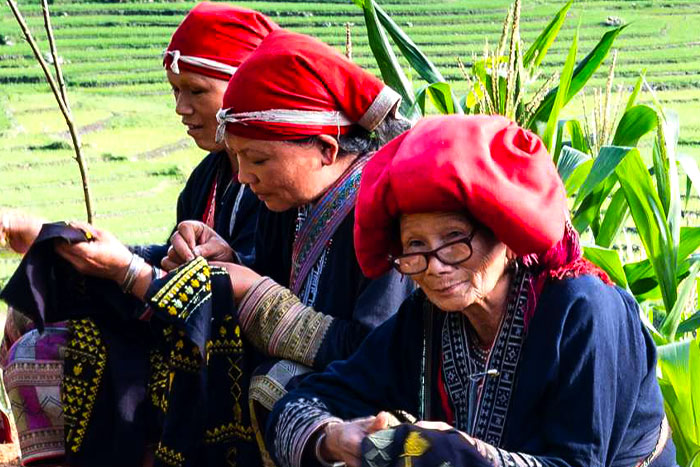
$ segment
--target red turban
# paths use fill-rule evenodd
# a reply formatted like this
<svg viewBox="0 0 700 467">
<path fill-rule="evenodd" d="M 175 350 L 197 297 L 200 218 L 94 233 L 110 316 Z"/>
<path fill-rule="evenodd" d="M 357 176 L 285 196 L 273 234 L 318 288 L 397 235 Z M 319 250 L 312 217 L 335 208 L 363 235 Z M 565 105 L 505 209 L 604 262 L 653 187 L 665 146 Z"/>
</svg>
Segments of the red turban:
<svg viewBox="0 0 700 467">
<path fill-rule="evenodd" d="M 277 30 L 269 35 L 239 69 L 229 83 L 223 101 L 223 107 L 218 116 L 220 124 L 219 139 L 223 137 L 224 123 L 225 130 L 232 134 L 253 139 L 272 140 L 288 140 L 301 139 L 322 134 L 336 135 L 347 133 L 352 125 L 357 124 L 371 131 L 392 111 L 396 109 L 401 97 L 372 74 L 365 71 L 331 47 L 318 40 L 305 35 L 283 30 Z"/>
<path fill-rule="evenodd" d="M 270 32 L 280 28 L 262 14 L 256 11 L 219 3 L 203 2 L 196 5 L 183 20 L 176 30 L 165 53 L 163 63 L 165 67 L 176 73 L 181 69 L 228 81 L 238 67 L 257 47 Z"/>
<path fill-rule="evenodd" d="M 567 207 L 565 190 L 545 146 L 537 136 L 505 118 L 497 116 L 453 116 L 424 118 L 412 129 L 388 143 L 372 158 L 364 169 L 356 206 L 355 245 L 359 263 L 365 275 L 375 277 L 390 269 L 388 254 L 401 254 L 401 248 L 396 228 L 400 214 L 466 210 L 470 215 L 493 231 L 495 236 L 519 256 L 544 253 L 563 239 L 567 218 Z"/>
</svg>

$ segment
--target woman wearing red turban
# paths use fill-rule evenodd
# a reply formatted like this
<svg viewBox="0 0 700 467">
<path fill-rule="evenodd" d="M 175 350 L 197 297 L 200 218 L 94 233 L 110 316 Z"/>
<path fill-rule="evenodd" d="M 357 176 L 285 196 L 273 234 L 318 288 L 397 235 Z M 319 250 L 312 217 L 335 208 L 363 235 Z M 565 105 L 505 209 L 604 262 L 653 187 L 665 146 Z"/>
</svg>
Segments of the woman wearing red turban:
<svg viewBox="0 0 700 467">
<path fill-rule="evenodd" d="M 308 378 L 276 404 L 267 427 L 267 443 L 279 466 L 315 465 L 384 466 L 675 466 L 674 451 L 655 374 L 655 347 L 639 318 L 637 304 L 628 293 L 610 284 L 604 273 L 582 258 L 577 236 L 567 221 L 566 196 L 560 179 L 540 139 L 501 116 L 450 116 L 425 119 L 380 150 L 364 170 L 356 208 L 355 241 L 359 264 L 370 278 L 393 268 L 414 280 L 421 288 L 404 303 L 396 315 L 374 331 L 350 359 L 332 364 L 325 372 Z"/>
<path fill-rule="evenodd" d="M 215 230 L 235 250 L 238 262 L 252 262 L 254 255 L 254 237 L 260 202 L 251 191 L 239 182 L 237 160 L 226 153 L 224 144 L 216 141 L 217 114 L 229 80 L 236 70 L 270 32 L 279 29 L 276 24 L 257 11 L 219 3 L 201 2 L 193 8 L 174 32 L 163 59 L 163 64 L 175 98 L 175 110 L 198 147 L 209 152 L 192 173 L 178 199 L 177 208 L 177 221 L 198 220 Z M 142 452 L 133 437 L 109 440 L 110 448 L 120 443 L 133 446 L 128 449 L 119 448 L 119 455 L 111 455 L 99 442 L 87 441 L 81 446 L 70 427 L 77 423 L 76 399 L 61 399 L 59 387 L 64 383 L 64 347 L 82 345 L 76 338 L 69 344 L 69 332 L 76 334 L 73 322 L 51 324 L 40 337 L 29 320 L 11 308 L 5 328 L 2 346 L 4 376 L 18 422 L 20 445 L 23 465 L 61 461 L 66 453 L 64 435 L 65 421 L 69 460 L 95 465 L 125 464 L 129 452 L 141 458 Z M 26 253 L 39 232 L 44 221 L 18 212 L 0 213 L 0 242 L 4 236 L 12 249 L 19 253 Z M 143 258 L 147 264 L 158 266 L 170 247 L 167 243 L 160 245 L 131 247 L 132 252 Z M 127 429 L 105 426 L 100 428 L 88 418 L 83 424 L 93 432 L 105 429 L 127 433 L 141 433 L 128 425 L 138 419 L 134 414 L 143 412 L 143 403 L 133 403 L 134 409 L 119 420 L 126 419 Z M 138 356 L 122 354 L 122 360 L 148 358 L 148 354 Z M 133 334 L 138 324 L 129 324 L 126 334 Z M 69 368 L 74 354 L 69 352 L 65 360 Z M 74 379 L 91 377 L 86 373 L 82 375 L 69 375 Z M 119 337 L 121 333 L 111 329 L 109 334 Z M 85 380 L 86 387 L 92 387 L 94 382 Z M 89 457 L 95 452 L 99 457 L 98 461 Z M 97 329 L 106 325 L 96 320 Z M 109 392 L 103 382 L 101 392 Z M 35 408 L 42 403 L 47 409 Z"/>
<path fill-rule="evenodd" d="M 394 313 L 414 287 L 394 270 L 369 279 L 362 274 L 353 247 L 354 209 L 361 173 L 376 148 L 408 127 L 408 123 L 394 115 L 400 99 L 394 91 L 330 47 L 308 36 L 281 30 L 270 33 L 252 55 L 238 69 L 229 84 L 219 116 L 229 150 L 238 157 L 240 182 L 247 184 L 270 209 L 260 214 L 256 236 L 255 262 L 251 268 L 231 263 L 235 251 L 203 222 L 181 222 L 164 264 L 186 264 L 155 280 L 151 269 L 134 260 L 134 256 L 106 233 L 86 225 L 91 241 L 57 247 L 59 252 L 83 273 L 99 276 L 121 283 L 150 305 L 150 313 L 181 330 L 169 333 L 166 340 L 177 360 L 172 361 L 177 370 L 167 376 L 170 400 L 189 393 L 192 410 L 204 404 L 207 408 L 192 414 L 197 418 L 235 416 L 235 423 L 206 429 L 205 441 L 251 435 L 246 406 L 211 403 L 218 400 L 247 398 L 249 386 L 251 400 L 258 404 L 250 415 L 264 415 L 292 384 L 311 370 L 323 370 L 330 362 L 349 357 L 368 333 Z M 161 462 L 177 461 L 180 465 L 204 465 L 197 440 L 176 436 L 163 440 L 155 453 Z M 239 310 L 235 314 L 223 305 L 226 293 L 232 291 Z M 177 392 L 184 386 L 207 390 L 206 397 L 193 392 Z M 263 363 L 265 357 L 271 357 L 253 376 L 248 365 Z M 219 280 L 227 271 L 231 279 L 223 291 Z M 223 350 L 238 353 L 222 359 Z M 241 331 L 249 341 L 240 344 Z M 207 365 L 198 364 L 202 354 Z M 258 352 L 246 345 L 251 342 Z"/>
</svg>

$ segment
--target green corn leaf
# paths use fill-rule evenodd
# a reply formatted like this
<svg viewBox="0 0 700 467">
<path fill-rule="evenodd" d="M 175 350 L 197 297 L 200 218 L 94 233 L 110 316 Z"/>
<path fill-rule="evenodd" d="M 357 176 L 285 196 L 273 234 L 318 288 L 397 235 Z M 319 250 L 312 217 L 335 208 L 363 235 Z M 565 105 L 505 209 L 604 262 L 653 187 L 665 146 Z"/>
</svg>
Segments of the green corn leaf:
<svg viewBox="0 0 700 467">
<path fill-rule="evenodd" d="M 525 69 L 532 67 L 539 67 L 546 55 L 548 50 L 556 38 L 566 19 L 568 11 L 573 4 L 573 0 L 569 0 L 556 14 L 547 26 L 546 26 L 528 49 L 523 56 L 523 65 Z"/>
<path fill-rule="evenodd" d="M 627 281 L 620 257 L 618 252 L 614 250 L 597 246 L 585 246 L 583 254 L 585 258 L 598 266 L 607 273 L 611 280 L 619 286 L 623 288 L 627 288 Z"/>
<path fill-rule="evenodd" d="M 574 205 L 575 207 L 581 205 L 584 199 L 600 187 L 601 182 L 607 180 L 615 171 L 618 165 L 632 148 L 615 146 L 603 146 L 600 151 L 594 162 L 593 167 L 578 193 Z"/>
<path fill-rule="evenodd" d="M 636 82 L 632 92 L 628 99 L 627 106 L 626 104 L 625 112 L 629 111 L 635 105 L 642 86 L 645 78 L 646 70 L 645 68 L 640 74 L 640 75 Z"/>
<path fill-rule="evenodd" d="M 698 167 L 697 161 L 692 157 L 685 154 L 678 154 L 678 161 L 681 167 L 685 173 L 689 180 L 691 185 L 694 186 L 696 192 L 700 197 L 700 170 Z M 688 193 L 685 194 L 688 196 Z"/>
<path fill-rule="evenodd" d="M 578 44 L 579 31 L 577 27 L 560 79 L 560 84 L 556 96 L 549 114 L 546 128 L 542 138 L 547 150 L 551 153 L 554 146 L 555 138 L 555 132 L 557 128 L 559 113 L 568 100 L 569 87 L 573 76 Z"/>
<path fill-rule="evenodd" d="M 612 144 L 618 146 L 628 146 L 632 147 L 636 146 L 641 138 L 648 133 L 657 128 L 658 122 L 658 116 L 655 110 L 645 105 L 637 105 L 627 110 L 623 115 L 618 125 Z"/>
<path fill-rule="evenodd" d="M 618 189 L 613 196 L 605 214 L 599 230 L 595 240 L 597 245 L 608 248 L 612 245 L 620 230 L 628 218 L 629 212 L 624 192 Z"/>
<path fill-rule="evenodd" d="M 672 343 L 657 347 L 658 357 L 658 367 L 660 374 L 659 382 L 664 398 L 666 411 L 673 434 L 673 440 L 677 450 L 677 460 L 680 465 L 688 465 L 697 451 L 700 444 L 698 437 L 698 427 L 700 427 L 700 391 L 698 377 L 700 370 L 700 352 L 697 339 Z"/>
<path fill-rule="evenodd" d="M 658 288 L 658 282 L 655 277 L 654 270 L 650 261 L 647 259 L 637 262 L 625 264 L 624 268 L 630 288 L 634 295 L 639 299 L 647 294 L 655 288 Z M 690 267 L 690 256 L 700 248 L 700 227 L 682 227 L 681 229 L 678 256 L 679 265 L 676 276 L 680 279 L 686 275 Z"/>
<path fill-rule="evenodd" d="M 667 310 L 671 310 L 676 301 L 677 295 L 676 265 L 677 261 L 677 252 L 674 248 L 672 235 L 660 200 L 653 185 L 651 177 L 643 162 L 638 149 L 631 149 L 615 169 L 621 186 L 625 193 L 632 217 L 647 255 L 650 260 L 660 286 L 664 304 Z"/>
<path fill-rule="evenodd" d="M 600 225 L 600 215 L 601 209 L 607 198 L 614 188 L 617 183 L 617 175 L 613 173 L 599 185 L 589 195 L 585 197 L 576 211 L 572 219 L 573 226 L 579 233 L 583 233 L 589 225 L 595 237 L 598 236 Z"/>
<path fill-rule="evenodd" d="M 571 137 L 571 146 L 575 149 L 588 154 L 591 154 L 591 149 L 587 139 L 580 123 L 578 120 L 568 120 L 566 123 L 566 128 L 569 133 Z"/>
<path fill-rule="evenodd" d="M 587 161 L 591 161 L 592 159 L 590 155 L 568 146 L 563 146 L 557 164 L 557 170 L 563 182 L 566 183 L 574 172 L 576 168 Z"/>
<path fill-rule="evenodd" d="M 578 65 L 574 71 L 572 79 L 568 90 L 567 97 L 564 104 L 568 103 L 585 85 L 606 58 L 616 38 L 628 25 L 624 25 L 605 33 L 597 44 L 591 51 Z M 528 125 L 530 129 L 535 130 L 537 126 L 537 121 L 548 121 L 549 116 L 552 111 L 559 88 L 555 88 L 548 93 L 533 114 Z"/>
<path fill-rule="evenodd" d="M 696 285 L 696 280 L 700 272 L 700 262 L 697 262 L 692 265 L 686 278 L 682 280 L 678 288 L 677 299 L 673 307 L 660 326 L 660 332 L 664 335 L 671 341 L 675 341 L 678 328 L 683 316 L 682 313 L 693 297 L 694 290 Z"/>
<path fill-rule="evenodd" d="M 687 319 L 680 323 L 677 330 L 677 334 L 681 335 L 687 333 L 692 332 L 699 328 L 700 328 L 700 309 Z"/>
<path fill-rule="evenodd" d="M 423 86 L 416 95 L 416 104 L 420 109 L 422 114 L 426 114 L 426 100 L 429 99 L 430 101 L 441 114 L 452 114 L 457 113 L 457 103 L 452 98 L 452 91 L 450 85 L 447 83 L 441 82 Z"/>
<path fill-rule="evenodd" d="M 574 169 L 570 176 L 567 179 L 565 183 L 565 189 L 568 197 L 572 197 L 580 188 L 585 179 L 588 175 L 593 165 L 594 161 L 591 159 L 584 162 Z"/>
<path fill-rule="evenodd" d="M 402 29 L 374 0 L 373 3 L 378 18 L 381 24 L 392 39 L 408 62 L 419 75 L 423 79 L 428 83 L 445 82 L 446 80 L 437 68 Z"/>
<path fill-rule="evenodd" d="M 402 97 L 402 101 L 400 109 L 401 113 L 410 119 L 416 116 L 410 111 L 414 106 L 413 89 L 389 43 L 384 30 L 380 23 L 372 0 L 354 0 L 356 4 L 362 7 L 366 25 L 369 45 L 376 60 L 384 82 L 399 93 Z"/>
</svg>

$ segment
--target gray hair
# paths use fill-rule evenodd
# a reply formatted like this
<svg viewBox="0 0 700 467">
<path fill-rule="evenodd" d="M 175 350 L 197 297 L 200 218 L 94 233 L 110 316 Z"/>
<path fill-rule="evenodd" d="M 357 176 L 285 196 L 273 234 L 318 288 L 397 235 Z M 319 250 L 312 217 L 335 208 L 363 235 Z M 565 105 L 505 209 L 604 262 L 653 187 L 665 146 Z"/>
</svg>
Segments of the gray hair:
<svg viewBox="0 0 700 467">
<path fill-rule="evenodd" d="M 394 138 L 411 128 L 411 123 L 404 118 L 392 116 L 387 116 L 373 131 L 369 131 L 357 125 L 353 126 L 348 134 L 338 136 L 339 151 L 338 155 L 341 157 L 348 155 L 361 155 L 376 151 Z M 291 142 L 298 144 L 315 144 L 319 141 L 317 136 Z"/>
</svg>

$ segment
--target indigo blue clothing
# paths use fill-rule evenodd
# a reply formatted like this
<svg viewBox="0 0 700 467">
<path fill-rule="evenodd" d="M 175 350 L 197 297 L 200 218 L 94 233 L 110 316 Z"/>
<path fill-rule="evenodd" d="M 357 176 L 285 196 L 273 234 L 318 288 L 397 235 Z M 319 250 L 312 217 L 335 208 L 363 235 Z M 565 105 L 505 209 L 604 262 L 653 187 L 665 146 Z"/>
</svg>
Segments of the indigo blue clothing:
<svg viewBox="0 0 700 467">
<path fill-rule="evenodd" d="M 353 240 L 354 210 L 344 219 L 331 239 L 327 256 L 312 304 L 306 303 L 317 311 L 336 317 L 326 334 L 314 361 L 314 369 L 323 369 L 331 362 L 349 357 L 358 347 L 368 332 L 384 322 L 398 310 L 402 302 L 414 289 L 414 283 L 393 270 L 378 279 L 370 280 L 363 275 L 356 260 Z M 263 210 L 259 217 L 256 247 L 256 259 L 253 269 L 260 274 L 271 277 L 277 283 L 285 287 L 289 285 L 297 208 L 280 213 Z"/>
<path fill-rule="evenodd" d="M 177 204 L 177 224 L 187 220 L 195 220 L 200 221 L 204 218 L 213 185 L 217 183 L 214 230 L 226 240 L 238 255 L 239 262 L 248 265 L 254 260 L 255 234 L 258 212 L 261 207 L 261 203 L 248 187 L 241 185 L 236 179 L 232 179 L 232 171 L 229 159 L 225 151 L 208 154 L 193 171 L 179 196 Z M 150 264 L 159 265 L 161 260 L 166 256 L 170 242 L 162 245 L 154 245 L 135 247 L 131 250 L 142 256 Z M 246 190 L 240 195 L 240 189 Z M 235 210 L 235 218 L 231 222 Z"/>
<path fill-rule="evenodd" d="M 655 376 L 656 356 L 654 344 L 639 318 L 637 305 L 631 295 L 590 275 L 547 284 L 539 297 L 535 314 L 527 326 L 507 412 L 492 413 L 505 428 L 497 449 L 502 458 L 520 458 L 547 466 L 633 466 L 654 452 L 664 417 L 662 396 Z M 433 309 L 422 292 L 418 291 L 406 300 L 397 314 L 371 333 L 351 359 L 331 364 L 325 372 L 310 376 L 275 405 L 267 424 L 266 441 L 269 450 L 275 455 L 275 442 L 290 426 L 290 407 L 302 411 L 305 403 L 330 415 L 344 419 L 373 415 L 382 410 L 403 411 L 434 422 L 449 420 L 439 392 L 441 363 L 446 358 L 441 349 L 441 333 L 448 314 Z M 672 442 L 669 438 L 664 453 L 651 464 L 656 467 L 675 466 Z M 471 435 L 475 427 L 459 428 Z M 474 449 L 465 440 L 464 449 Z M 425 361 L 425 354 L 434 356 Z"/>
</svg>

